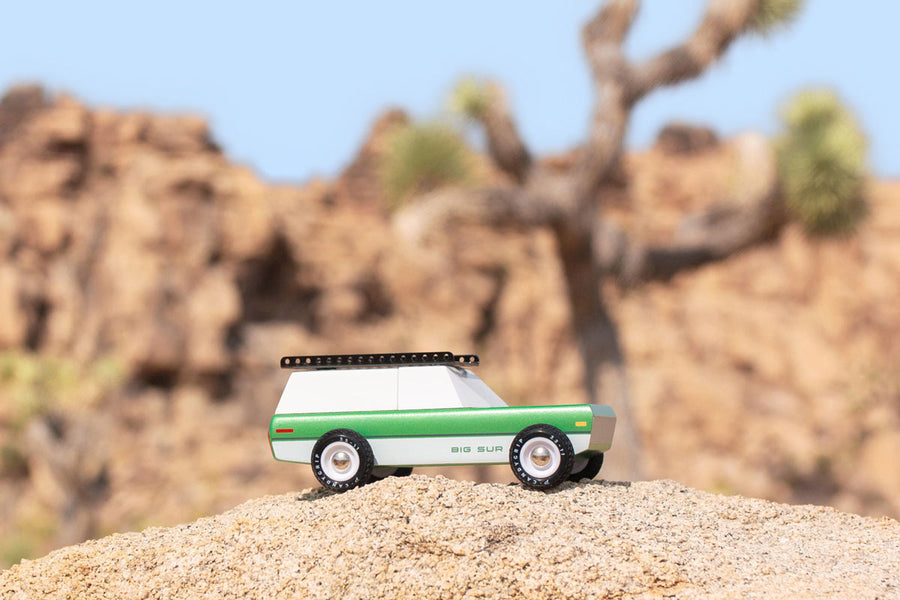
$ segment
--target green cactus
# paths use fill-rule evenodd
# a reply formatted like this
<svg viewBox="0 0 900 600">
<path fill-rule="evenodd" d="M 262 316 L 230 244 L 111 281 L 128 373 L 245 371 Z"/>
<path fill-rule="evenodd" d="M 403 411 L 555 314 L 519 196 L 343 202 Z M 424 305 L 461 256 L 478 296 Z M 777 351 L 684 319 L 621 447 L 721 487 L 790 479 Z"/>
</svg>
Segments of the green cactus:
<svg viewBox="0 0 900 600">
<path fill-rule="evenodd" d="M 852 114 L 841 102 L 835 93 L 825 90 L 808 90 L 799 93 L 787 104 L 781 116 L 787 130 L 777 142 L 778 166 L 784 189 L 786 206 L 791 216 L 803 224 L 807 232 L 815 235 L 846 234 L 853 232 L 866 213 L 864 190 L 867 173 L 866 160 L 866 139 Z"/>
<path fill-rule="evenodd" d="M 766 35 L 779 28 L 788 26 L 795 20 L 803 8 L 804 0 L 760 0 L 751 26 L 754 31 L 763 35 Z"/>
<path fill-rule="evenodd" d="M 434 123 L 408 125 L 398 129 L 388 138 L 381 166 L 381 179 L 384 193 L 390 206 L 397 207 L 413 196 L 424 193 L 445 185 L 466 183 L 472 180 L 472 157 L 469 149 L 459 134 L 445 125 Z"/>
</svg>

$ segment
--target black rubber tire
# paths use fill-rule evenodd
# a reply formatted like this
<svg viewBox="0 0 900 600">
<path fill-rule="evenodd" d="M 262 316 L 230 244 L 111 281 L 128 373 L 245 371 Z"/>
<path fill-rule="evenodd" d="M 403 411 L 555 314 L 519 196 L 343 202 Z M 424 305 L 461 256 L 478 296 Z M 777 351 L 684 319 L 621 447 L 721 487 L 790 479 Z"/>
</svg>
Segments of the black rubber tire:
<svg viewBox="0 0 900 600">
<path fill-rule="evenodd" d="M 369 482 L 372 483 L 386 479 L 389 477 L 406 477 L 412 474 L 413 470 L 412 467 L 398 467 L 391 473 L 387 475 L 383 476 L 379 476 L 373 473 L 370 477 Z"/>
<path fill-rule="evenodd" d="M 600 453 L 590 456 L 587 460 L 587 464 L 580 471 L 571 473 L 571 474 L 568 478 L 569 481 L 579 481 L 583 479 L 593 480 L 601 469 L 604 461 L 604 453 Z"/>
<path fill-rule="evenodd" d="M 354 431 L 347 429 L 337 429 L 324 434 L 316 443 L 312 452 L 312 468 L 314 476 L 323 486 L 334 491 L 341 492 L 362 486 L 369 482 L 374 464 L 374 455 L 371 447 L 364 437 Z M 344 481 L 338 481 L 328 476 L 324 471 L 321 464 L 323 453 L 327 447 L 336 442 L 343 442 L 354 448 L 359 456 L 359 465 L 353 476 Z"/>
<path fill-rule="evenodd" d="M 566 481 L 571 472 L 574 461 L 574 451 L 570 440 L 562 431 L 553 426 L 545 424 L 538 424 L 527 427 L 517 434 L 510 447 L 509 456 L 509 462 L 514 474 L 525 487 L 538 490 L 549 490 Z M 544 438 L 555 446 L 560 454 L 560 463 L 557 469 L 543 477 L 536 477 L 525 470 L 521 461 L 520 451 L 526 442 L 539 437 Z"/>
</svg>

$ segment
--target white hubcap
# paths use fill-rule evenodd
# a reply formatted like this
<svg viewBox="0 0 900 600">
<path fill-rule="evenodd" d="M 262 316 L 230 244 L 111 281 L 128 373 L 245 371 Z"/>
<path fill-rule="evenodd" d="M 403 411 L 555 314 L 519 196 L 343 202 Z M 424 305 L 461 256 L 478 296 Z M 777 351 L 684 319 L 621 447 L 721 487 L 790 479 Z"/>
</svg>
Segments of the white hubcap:
<svg viewBox="0 0 900 600">
<path fill-rule="evenodd" d="M 524 442 L 520 452 L 520 461 L 523 468 L 528 475 L 539 479 L 549 477 L 559 469 L 561 462 L 561 456 L 558 448 L 552 441 L 543 437 L 537 437 Z"/>
<path fill-rule="evenodd" d="M 359 470 L 360 462 L 359 454 L 354 447 L 345 442 L 337 441 L 328 445 L 322 453 L 321 464 L 322 469 L 326 476 L 335 481 L 343 482 L 353 478 Z"/>
</svg>

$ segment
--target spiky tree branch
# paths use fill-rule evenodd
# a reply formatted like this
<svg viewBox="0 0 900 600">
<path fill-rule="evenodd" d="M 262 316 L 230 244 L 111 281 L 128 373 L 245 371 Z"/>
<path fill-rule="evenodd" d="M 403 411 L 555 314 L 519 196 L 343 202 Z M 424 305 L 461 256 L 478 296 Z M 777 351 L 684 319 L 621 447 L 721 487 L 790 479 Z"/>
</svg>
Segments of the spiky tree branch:
<svg viewBox="0 0 900 600">
<path fill-rule="evenodd" d="M 588 138 L 573 173 L 573 194 L 578 198 L 577 207 L 580 220 L 591 220 L 591 205 L 601 184 L 620 158 L 630 109 L 626 101 L 628 64 L 623 51 L 623 44 L 639 7 L 639 0 L 609 0 L 582 29 L 582 45 L 592 73 L 595 101 Z"/>
<path fill-rule="evenodd" d="M 482 119 L 482 123 L 487 134 L 488 146 L 494 161 L 502 170 L 510 175 L 520 184 L 524 183 L 532 166 L 531 155 L 520 135 L 513 120 L 505 95 L 501 88 L 492 84 L 490 88 L 493 101 L 489 102 Z"/>
<path fill-rule="evenodd" d="M 470 223 L 477 223 L 493 227 L 520 229 L 546 225 L 558 221 L 565 212 L 563 206 L 550 197 L 534 195 L 524 188 L 504 187 L 493 187 L 470 190 L 462 188 L 443 188 L 426 195 L 399 213 L 396 218 L 396 226 L 406 238 L 416 241 L 422 241 L 428 232 L 440 226 L 447 227 Z"/>
<path fill-rule="evenodd" d="M 760 5 L 760 0 L 711 0 L 701 21 L 689 39 L 680 44 L 629 69 L 628 82 L 628 97 L 631 102 L 638 100 L 650 92 L 660 87 L 672 85 L 698 76 L 707 70 L 728 48 L 737 37 L 751 27 Z"/>
<path fill-rule="evenodd" d="M 489 154 L 497 167 L 511 177 L 516 183 L 524 184 L 531 170 L 532 164 L 531 154 L 521 137 L 515 124 L 503 89 L 494 82 L 481 83 L 472 79 L 466 79 L 459 83 L 453 94 L 452 103 L 458 111 L 480 124 L 486 133 Z"/>
<path fill-rule="evenodd" d="M 612 67 L 618 67 L 623 61 L 622 45 L 629 32 L 639 7 L 639 0 L 610 0 L 582 28 L 582 44 L 585 54 L 594 77 L 600 79 L 607 78 L 613 71 Z"/>
<path fill-rule="evenodd" d="M 772 239 L 785 224 L 787 217 L 780 192 L 774 152 L 770 144 L 760 134 L 745 134 L 734 141 L 736 158 L 735 180 L 742 184 L 736 195 L 695 214 L 687 215 L 678 227 L 672 242 L 668 244 L 645 244 L 628 235 L 624 230 L 607 220 L 597 221 L 594 232 L 594 245 L 595 259 L 605 273 L 614 277 L 623 287 L 630 287 L 651 280 L 669 280 L 680 272 L 725 259 L 741 251 Z"/>
</svg>

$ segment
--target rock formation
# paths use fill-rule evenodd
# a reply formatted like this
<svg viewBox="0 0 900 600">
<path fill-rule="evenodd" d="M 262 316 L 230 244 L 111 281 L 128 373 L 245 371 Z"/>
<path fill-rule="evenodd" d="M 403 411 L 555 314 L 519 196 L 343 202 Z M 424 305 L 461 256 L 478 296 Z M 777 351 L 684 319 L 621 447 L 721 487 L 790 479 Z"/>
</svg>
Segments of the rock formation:
<svg viewBox="0 0 900 600">
<path fill-rule="evenodd" d="M 123 376 L 114 388 L 76 390 L 80 401 L 56 402 L 50 393 L 24 424 L 11 415 L 12 400 L 0 405 L 0 510 L 0 539 L 31 539 L 26 555 L 107 532 L 178 522 L 225 509 L 251 497 L 299 488 L 312 482 L 306 467 L 274 463 L 266 447 L 266 424 L 285 378 L 276 363 L 282 354 L 448 349 L 482 354 L 481 376 L 510 404 L 582 402 L 579 365 L 569 325 L 562 279 L 550 232 L 502 233 L 478 227 L 440 233 L 426 246 L 412 246 L 397 235 L 377 188 L 379 137 L 406 117 L 396 111 L 382 119 L 344 175 L 333 181 L 316 180 L 299 187 L 269 185 L 222 154 L 202 118 L 90 109 L 73 99 L 25 87 L 11 91 L 0 102 L 0 352 L 40 356 L 81 366 L 111 360 Z M 698 487 L 788 501 L 825 503 L 868 514 L 900 515 L 900 475 L 892 467 L 900 448 L 900 388 L 895 375 L 900 359 L 900 276 L 900 186 L 872 182 L 870 220 L 852 240 L 811 241 L 792 227 L 770 245 L 661 284 L 647 285 L 615 299 L 652 475 L 675 478 Z M 705 206 L 729 192 L 731 147 L 724 141 L 675 154 L 658 148 L 628 157 L 623 167 L 633 195 L 610 200 L 616 221 L 646 241 L 666 237 L 685 208 Z M 506 468 L 454 472 L 454 476 L 509 480 Z"/>
<path fill-rule="evenodd" d="M 14 600 L 29 598 L 265 598 L 508 598 L 537 599 L 620 598 L 896 598 L 900 593 L 900 523 L 848 515 L 828 508 L 782 505 L 739 497 L 718 496 L 686 488 L 671 481 L 566 484 L 555 493 L 530 492 L 520 487 L 470 483 L 414 475 L 410 478 L 393 478 L 334 497 L 320 490 L 252 500 L 224 514 L 177 526 L 109 537 L 66 548 L 0 573 L 0 596 Z"/>
</svg>

